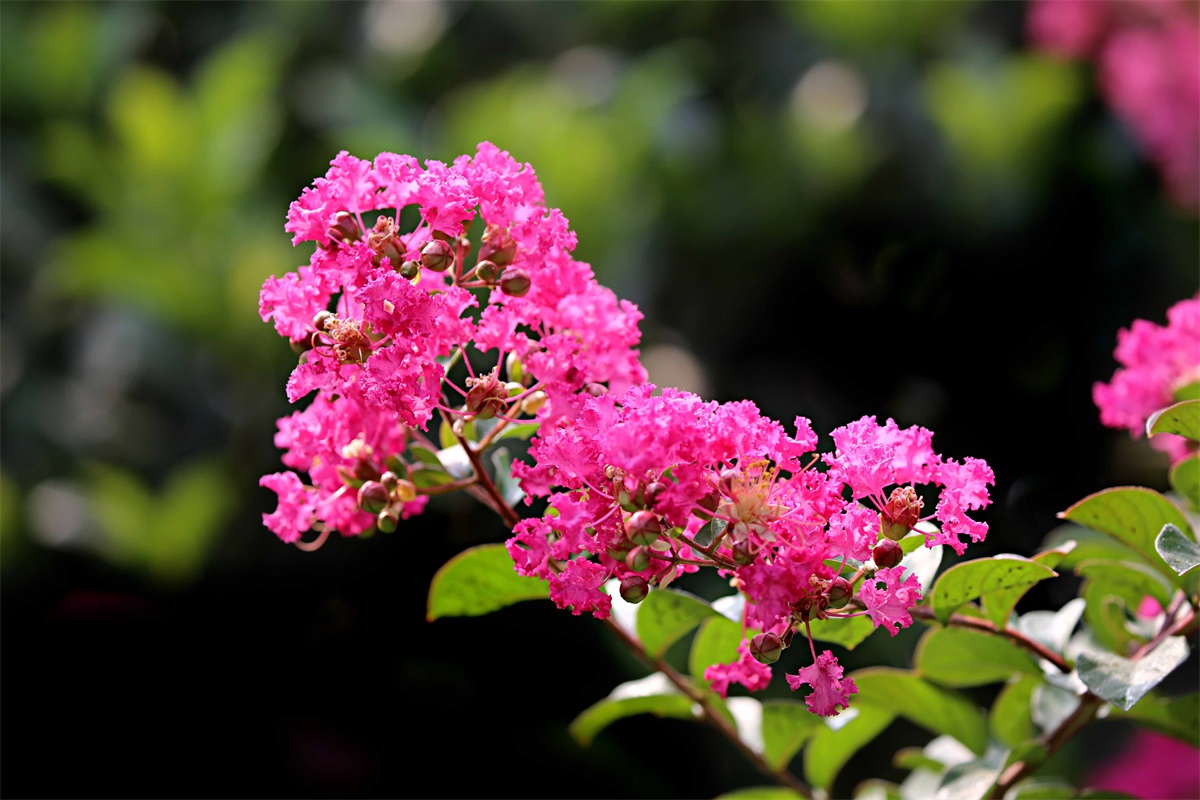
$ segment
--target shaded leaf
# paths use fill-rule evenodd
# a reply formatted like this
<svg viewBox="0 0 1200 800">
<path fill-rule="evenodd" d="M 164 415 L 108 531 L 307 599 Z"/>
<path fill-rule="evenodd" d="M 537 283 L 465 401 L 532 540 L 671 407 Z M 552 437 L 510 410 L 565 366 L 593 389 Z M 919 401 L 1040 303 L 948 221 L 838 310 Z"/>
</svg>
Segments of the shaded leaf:
<svg viewBox="0 0 1200 800">
<path fill-rule="evenodd" d="M 814 620 L 810 622 L 810 630 L 814 640 L 840 645 L 848 650 L 852 650 L 875 631 L 876 627 L 868 616 L 859 616 L 841 619 Z"/>
<path fill-rule="evenodd" d="M 451 483 L 454 479 L 445 472 L 438 469 L 426 469 L 416 469 L 411 472 L 409 477 L 415 486 L 422 488 L 426 488 Z"/>
<path fill-rule="evenodd" d="M 1141 563 L 1104 560 L 1091 560 L 1079 564 L 1076 569 L 1076 573 L 1098 584 L 1102 584 L 1112 590 L 1119 586 L 1127 587 L 1127 592 L 1122 592 L 1122 596 L 1134 596 L 1138 597 L 1151 596 L 1165 608 L 1169 603 L 1173 591 L 1159 575 L 1156 571 Z"/>
<path fill-rule="evenodd" d="M 741 625 L 733 622 L 723 616 L 717 615 L 703 620 L 697 633 L 693 640 L 689 654 L 689 674 L 701 681 L 706 668 L 715 664 L 727 664 L 736 661 L 739 656 L 737 649 L 744 637 Z"/>
<path fill-rule="evenodd" d="M 1028 586 L 1050 577 L 1055 577 L 1057 573 L 1045 565 L 1017 556 L 1000 558 L 994 557 L 964 562 L 950 568 L 937 580 L 930 597 L 936 616 L 943 624 L 963 604 L 986 593 L 1002 590 L 1010 590 Z"/>
<path fill-rule="evenodd" d="M 728 521 L 714 517 L 700 527 L 692 539 L 698 547 L 707 547 L 725 530 L 728 525 Z"/>
<path fill-rule="evenodd" d="M 524 440 L 531 438 L 538 430 L 540 426 L 540 422 L 527 422 L 525 423 L 518 423 L 509 425 L 495 437 L 494 441 L 500 441 L 504 439 L 513 438 Z"/>
<path fill-rule="evenodd" d="M 661 658 L 670 645 L 697 626 L 701 620 L 717 614 L 707 602 L 696 596 L 677 590 L 659 590 L 651 592 L 639 606 L 637 617 L 637 636 L 648 654 L 653 658 Z"/>
<path fill-rule="evenodd" d="M 660 672 L 645 678 L 621 684 L 607 697 L 594 704 L 577 716 L 570 724 L 568 730 L 573 739 L 582 746 L 588 746 L 602 730 L 620 719 L 641 714 L 652 714 L 660 718 L 696 719 L 700 712 L 698 706 L 688 697 L 678 692 Z"/>
<path fill-rule="evenodd" d="M 409 448 L 410 453 L 420 462 L 436 468 L 441 469 L 441 463 L 436 453 L 432 450 L 420 445 L 412 444 Z"/>
<path fill-rule="evenodd" d="M 1147 693 L 1186 660 L 1189 650 L 1185 640 L 1181 637 L 1175 636 L 1165 640 L 1150 653 L 1137 660 L 1125 659 L 1110 653 L 1100 651 L 1080 653 L 1075 664 L 1080 678 L 1093 693 L 1123 710 L 1128 711 Z"/>
<path fill-rule="evenodd" d="M 819 731 L 825 729 L 824 718 L 812 713 L 805 703 L 789 700 L 766 701 L 762 705 L 762 729 L 765 759 L 774 769 L 784 769 L 806 741 Z"/>
<path fill-rule="evenodd" d="M 785 787 L 777 786 L 762 786 L 758 787 L 748 787 L 719 795 L 715 800 L 803 800 L 802 796 Z"/>
<path fill-rule="evenodd" d="M 850 675 L 860 691 L 852 700 L 859 707 L 870 707 L 885 710 L 890 714 L 902 716 L 915 724 L 934 732 L 952 736 L 977 753 L 984 752 L 988 738 L 986 721 L 977 706 L 961 694 L 925 681 L 913 672 L 890 668 L 878 667 L 859 670 Z"/>
<path fill-rule="evenodd" d="M 1172 466 L 1169 473 L 1169 482 L 1173 489 L 1190 503 L 1193 509 L 1200 509 L 1200 456 L 1194 456 Z"/>
<path fill-rule="evenodd" d="M 504 502 L 510 506 L 514 506 L 526 496 L 519 481 L 512 476 L 512 457 L 507 448 L 500 447 L 492 452 L 491 457 L 494 469 L 494 480 Z"/>
<path fill-rule="evenodd" d="M 1179 435 L 1200 443 L 1200 399 L 1189 399 L 1153 413 L 1147 420 L 1146 425 L 1147 436 L 1153 436 L 1160 433 L 1167 433 Z"/>
<path fill-rule="evenodd" d="M 928 629 L 918 643 L 914 658 L 915 671 L 923 678 L 951 687 L 968 687 L 1006 681 L 1016 673 L 1040 674 L 1040 669 L 1030 655 L 1006 638 L 969 629 L 948 627 Z"/>
<path fill-rule="evenodd" d="M 824 725 L 814 734 L 803 755 L 804 774 L 808 783 L 814 786 L 829 790 L 840 769 L 859 749 L 873 739 L 887 727 L 895 717 L 893 713 L 877 708 L 862 705 L 845 710 L 835 717 L 824 719 Z"/>
<path fill-rule="evenodd" d="M 996 697 L 989 712 L 989 727 L 998 740 L 1010 747 L 1034 738 L 1038 734 L 1032 718 L 1032 702 L 1034 689 L 1043 682 L 1039 676 L 1023 675 L 1010 680 Z"/>
<path fill-rule="evenodd" d="M 1109 717 L 1127 719 L 1145 727 L 1187 743 L 1194 747 L 1200 748 L 1200 695 L 1194 692 L 1180 697 L 1165 697 L 1149 693 L 1130 709 L 1125 711 L 1115 707 Z"/>
<path fill-rule="evenodd" d="M 1165 525 L 1172 524 L 1190 535 L 1193 531 L 1182 513 L 1172 502 L 1158 492 L 1142 487 L 1117 487 L 1092 494 L 1060 513 L 1060 517 L 1082 524 L 1112 536 L 1135 550 L 1147 563 L 1179 585 L 1181 580 L 1163 561 L 1154 548 L 1154 541 Z"/>
<path fill-rule="evenodd" d="M 1200 564 L 1200 546 L 1177 527 L 1171 524 L 1166 524 L 1155 540 L 1155 549 L 1171 569 L 1181 576 Z M 1169 603 L 1169 599 L 1160 599 L 1160 604 L 1165 608 Z"/>
<path fill-rule="evenodd" d="M 1004 796 L 1004 800 L 1069 800 L 1076 797 L 1077 790 L 1074 785 L 1061 780 L 1039 778 L 1023 781 L 1012 787 Z"/>
<path fill-rule="evenodd" d="M 445 617 L 482 615 L 524 600 L 548 598 L 548 584 L 544 579 L 519 575 L 516 571 L 512 560 L 503 544 L 487 544 L 469 548 L 446 562 L 433 577 L 427 599 L 427 621 Z"/>
</svg>

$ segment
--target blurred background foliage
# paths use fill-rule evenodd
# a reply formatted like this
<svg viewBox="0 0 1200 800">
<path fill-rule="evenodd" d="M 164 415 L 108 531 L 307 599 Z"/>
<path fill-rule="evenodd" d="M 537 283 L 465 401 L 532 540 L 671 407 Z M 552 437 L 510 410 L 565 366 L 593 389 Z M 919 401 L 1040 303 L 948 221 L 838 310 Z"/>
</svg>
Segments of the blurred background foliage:
<svg viewBox="0 0 1200 800">
<path fill-rule="evenodd" d="M 1198 219 L 1170 205 L 1129 134 L 1098 99 L 1091 67 L 1031 52 L 1024 38 L 1024 3 L 920 2 L 377 2 L 5 3 L 0 8 L 0 200 L 3 210 L 0 286 L 0 497 L 6 693 L 33 697 L 31 709 L 6 708 L 6 788 L 19 795 L 709 796 L 758 781 L 708 732 L 670 721 L 624 721 L 586 752 L 568 742 L 562 726 L 619 680 L 640 674 L 593 625 L 537 604 L 478 620 L 423 622 L 423 599 L 434 569 L 466 545 L 503 538 L 501 523 L 452 498 L 389 538 L 334 542 L 312 555 L 281 545 L 258 521 L 275 501 L 256 479 L 279 468 L 272 438 L 294 354 L 256 314 L 260 283 L 308 260 L 282 229 L 287 206 L 341 148 L 365 158 L 384 150 L 449 161 L 486 138 L 531 165 L 579 235 L 578 257 L 644 311 L 644 354 L 653 380 L 722 400 L 750 398 L 774 418 L 810 417 L 821 432 L 868 413 L 933 428 L 941 453 L 986 458 L 998 475 L 986 552 L 1030 553 L 1070 502 L 1116 482 L 1167 488 L 1160 454 L 1100 426 L 1089 387 L 1112 376 L 1116 331 L 1138 317 L 1164 322 L 1167 307 L 1198 289 Z M 848 767 L 843 789 L 888 771 L 887 754 L 923 732 L 897 728 Z M 902 646 L 871 640 L 848 663 L 906 663 Z M 421 766 L 446 749 L 480 769 L 435 778 Z M 1057 769 L 1078 776 L 1104 747 L 1068 752 Z M 79 769 L 40 771 L 51 753 L 69 753 Z M 1066 588 L 1031 596 L 1053 604 L 1071 596 Z M 402 743 L 407 729 L 424 736 L 417 752 Z M 107 738 L 119 720 L 136 732 Z"/>
</svg>

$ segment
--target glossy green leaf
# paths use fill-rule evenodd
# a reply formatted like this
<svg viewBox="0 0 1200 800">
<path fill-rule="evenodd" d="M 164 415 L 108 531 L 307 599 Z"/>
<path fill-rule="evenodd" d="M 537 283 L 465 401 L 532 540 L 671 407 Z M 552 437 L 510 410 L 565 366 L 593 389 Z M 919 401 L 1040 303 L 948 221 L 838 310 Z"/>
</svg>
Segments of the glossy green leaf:
<svg viewBox="0 0 1200 800">
<path fill-rule="evenodd" d="M 1043 682 L 1040 676 L 1022 675 L 1009 681 L 995 698 L 989 713 L 989 728 L 1000 742 L 1011 747 L 1034 738 L 1038 733 L 1032 718 L 1032 696 L 1035 687 Z"/>
<path fill-rule="evenodd" d="M 410 453 L 420 462 L 436 468 L 441 469 L 441 463 L 435 451 L 420 445 L 412 444 L 409 448 Z"/>
<path fill-rule="evenodd" d="M 723 519 L 713 518 L 700 527 L 700 528 L 693 537 L 694 543 L 700 547 L 708 547 L 725 529 L 728 525 L 728 521 Z"/>
<path fill-rule="evenodd" d="M 1006 638 L 969 629 L 948 627 L 928 629 L 918 643 L 914 658 L 915 671 L 923 678 L 949 687 L 968 687 L 1006 681 L 1016 673 L 1040 674 L 1040 670 L 1030 655 Z"/>
<path fill-rule="evenodd" d="M 791 790 L 780 786 L 759 786 L 740 789 L 717 796 L 716 800 L 803 800 L 802 796 Z"/>
<path fill-rule="evenodd" d="M 814 620 L 810 622 L 811 635 L 814 640 L 840 645 L 848 650 L 852 650 L 875 631 L 876 627 L 869 617 L 865 616 L 840 619 Z"/>
<path fill-rule="evenodd" d="M 1120 585 L 1128 587 L 1128 592 L 1122 592 L 1122 596 L 1151 596 L 1165 608 L 1169 604 L 1173 590 L 1156 571 L 1141 563 L 1104 560 L 1090 560 L 1076 566 L 1076 574 L 1112 589 Z"/>
<path fill-rule="evenodd" d="M 1187 536 L 1177 526 L 1166 524 L 1155 541 L 1155 549 L 1171 569 L 1181 576 L 1200 564 L 1200 548 L 1194 540 Z M 1168 605 L 1169 599 L 1161 599 L 1160 603 L 1164 608 Z"/>
<path fill-rule="evenodd" d="M 1183 637 L 1175 636 L 1165 640 L 1148 654 L 1137 660 L 1125 659 L 1110 653 L 1100 651 L 1080 653 L 1075 664 L 1080 678 L 1091 691 L 1120 709 L 1128 711 L 1148 692 L 1187 659 L 1189 649 Z"/>
<path fill-rule="evenodd" d="M 513 562 L 503 544 L 486 544 L 467 549 L 444 564 L 433 577 L 427 599 L 427 620 L 431 621 L 444 617 L 483 615 L 524 600 L 548 598 L 548 584 L 544 579 L 519 575 L 515 570 Z"/>
<path fill-rule="evenodd" d="M 1178 402 L 1200 399 L 1200 381 L 1196 381 L 1182 386 L 1174 390 L 1173 395 L 1174 400 Z"/>
<path fill-rule="evenodd" d="M 416 469 L 411 472 L 409 477 L 415 486 L 422 488 L 426 488 L 451 483 L 454 479 L 446 473 L 438 469 Z"/>
<path fill-rule="evenodd" d="M 1200 749 L 1200 695 L 1194 692 L 1180 697 L 1162 697 L 1151 692 L 1142 698 L 1137 704 L 1127 711 L 1115 707 L 1110 717 L 1127 719 L 1139 725 L 1183 741 Z"/>
<path fill-rule="evenodd" d="M 1192 508 L 1200 511 L 1200 456 L 1193 456 L 1171 467 L 1169 474 L 1169 482 L 1173 489 L 1190 503 Z"/>
<path fill-rule="evenodd" d="M 733 663 L 739 656 L 737 649 L 743 638 L 742 626 L 720 615 L 716 615 L 703 620 L 693 640 L 689 654 L 689 673 L 698 680 L 702 680 L 706 668 L 713 665 Z"/>
<path fill-rule="evenodd" d="M 540 422 L 528 422 L 522 423 L 510 424 L 495 437 L 494 441 L 500 441 L 504 439 L 514 438 L 522 440 L 526 440 L 532 437 L 540 429 Z"/>
<path fill-rule="evenodd" d="M 882 709 L 860 705 L 841 712 L 838 716 L 827 719 L 823 727 L 814 734 L 803 755 L 803 768 L 805 777 L 809 784 L 828 790 L 842 767 L 856 752 L 882 732 L 892 721 L 896 715 Z"/>
<path fill-rule="evenodd" d="M 1180 435 L 1193 441 L 1200 442 L 1200 399 L 1191 399 L 1180 402 L 1154 413 L 1147 419 L 1146 426 L 1147 436 L 1153 436 L 1160 433 Z"/>
<path fill-rule="evenodd" d="M 803 745 L 807 741 L 819 731 L 825 729 L 824 718 L 815 714 L 802 702 L 787 700 L 777 700 L 763 702 L 762 730 L 764 749 L 764 757 L 769 765 L 776 769 L 784 769 Z"/>
<path fill-rule="evenodd" d="M 1172 524 L 1191 536 L 1192 530 L 1182 512 L 1167 498 L 1155 491 L 1141 487 L 1119 487 L 1095 493 L 1074 504 L 1059 516 L 1110 535 L 1134 549 L 1147 563 L 1179 585 L 1179 576 L 1169 568 L 1154 549 L 1154 541 L 1165 525 Z"/>
<path fill-rule="evenodd" d="M 958 564 L 944 572 L 935 584 L 930 597 L 937 618 L 944 623 L 960 606 L 985 594 L 999 590 L 1011 590 L 1030 586 L 1040 581 L 1058 575 L 1054 570 L 1042 564 L 1017 556 L 978 559 Z"/>
<path fill-rule="evenodd" d="M 913 672 L 891 668 L 878 667 L 859 670 L 850 675 L 859 689 L 852 702 L 859 706 L 882 709 L 891 714 L 901 715 L 913 723 L 934 732 L 952 736 L 976 753 L 982 753 L 986 747 L 988 738 L 986 721 L 977 706 L 961 694 L 926 681 Z"/>
<path fill-rule="evenodd" d="M 648 655 L 653 658 L 660 658 L 673 643 L 697 626 L 705 618 L 717 615 L 709 603 L 698 597 L 679 590 L 657 590 L 651 592 L 639 606 L 637 617 L 637 635 Z"/>
<path fill-rule="evenodd" d="M 570 724 L 568 730 L 573 739 L 582 746 L 589 746 L 601 731 L 618 720 L 641 714 L 652 714 L 661 718 L 696 719 L 700 713 L 697 705 L 691 699 L 677 691 L 659 672 L 646 678 L 621 684 L 607 697 L 594 704 L 577 716 Z"/>
<path fill-rule="evenodd" d="M 987 616 L 999 629 L 1006 626 L 1017 603 L 1026 593 L 1032 584 L 1010 588 L 1004 588 L 983 594 L 981 599 Z M 1032 560 L 1054 570 L 1058 565 L 1076 546 L 1076 542 L 1069 540 L 1054 548 L 1048 549 L 1034 555 Z"/>
</svg>

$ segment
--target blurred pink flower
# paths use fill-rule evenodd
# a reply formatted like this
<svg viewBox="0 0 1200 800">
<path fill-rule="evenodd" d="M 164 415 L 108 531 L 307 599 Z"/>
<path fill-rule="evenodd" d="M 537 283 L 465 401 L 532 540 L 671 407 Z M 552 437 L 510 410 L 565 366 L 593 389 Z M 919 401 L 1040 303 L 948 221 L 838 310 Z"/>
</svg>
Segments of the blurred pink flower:
<svg viewBox="0 0 1200 800">
<path fill-rule="evenodd" d="M 1123 750 L 1094 769 L 1085 779 L 1084 785 L 1093 788 L 1122 792 L 1144 800 L 1189 800 L 1200 796 L 1200 751 L 1188 744 L 1152 731 L 1139 730 L 1127 741 Z"/>
</svg>

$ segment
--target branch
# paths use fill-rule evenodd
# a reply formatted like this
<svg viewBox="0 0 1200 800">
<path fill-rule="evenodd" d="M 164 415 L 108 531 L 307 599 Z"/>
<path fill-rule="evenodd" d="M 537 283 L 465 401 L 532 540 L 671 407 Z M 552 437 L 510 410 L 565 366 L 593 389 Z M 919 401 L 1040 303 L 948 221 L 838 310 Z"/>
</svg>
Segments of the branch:
<svg viewBox="0 0 1200 800">
<path fill-rule="evenodd" d="M 1062 657 L 1035 640 L 1031 639 L 1018 631 L 1007 628 L 999 628 L 989 621 L 984 619 L 957 614 L 953 614 L 945 625 L 968 628 L 1004 637 L 1035 655 L 1048 661 L 1064 674 L 1071 672 L 1072 666 Z M 918 606 L 909 610 L 913 617 L 928 621 L 937 619 L 934 611 L 928 607 Z"/>
<path fill-rule="evenodd" d="M 650 667 L 662 673 L 682 693 L 698 705 L 702 711 L 704 720 L 735 746 L 765 776 L 805 798 L 812 800 L 813 795 L 810 789 L 785 769 L 775 769 L 768 764 L 761 754 L 753 750 L 742 740 L 733 726 L 711 706 L 709 697 L 699 691 L 683 676 L 664 660 L 650 657 L 639 642 L 610 618 L 603 621 L 621 640 L 626 647 Z"/>
</svg>

